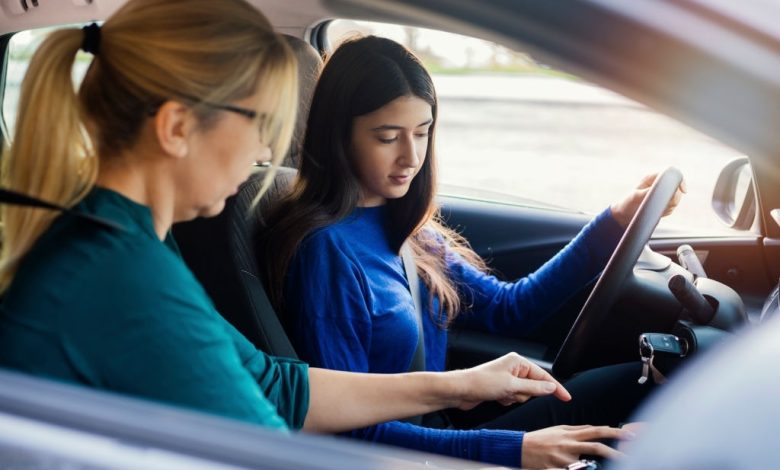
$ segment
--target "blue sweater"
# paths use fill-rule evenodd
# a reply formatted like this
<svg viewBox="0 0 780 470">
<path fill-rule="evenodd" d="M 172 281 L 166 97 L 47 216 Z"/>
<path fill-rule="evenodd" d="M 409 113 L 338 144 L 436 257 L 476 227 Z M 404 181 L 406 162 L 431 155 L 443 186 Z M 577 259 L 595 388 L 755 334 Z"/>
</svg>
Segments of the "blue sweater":
<svg viewBox="0 0 780 470">
<path fill-rule="evenodd" d="M 381 373 L 408 372 L 418 340 L 416 313 L 400 256 L 391 250 L 384 227 L 385 207 L 358 208 L 342 221 L 315 231 L 305 238 L 293 260 L 286 279 L 285 307 L 294 324 L 293 342 L 301 357 L 313 366 L 346 371 Z M 623 230 L 606 209 L 589 223 L 573 241 L 535 272 L 513 283 L 503 282 L 474 268 L 451 251 L 445 255 L 451 275 L 470 309 L 457 317 L 456 323 L 488 332 L 509 335 L 526 333 L 559 308 L 567 298 L 594 278 L 602 269 L 618 242 Z M 353 431 L 351 435 L 362 439 L 500 465 L 520 466 L 523 432 L 499 430 L 451 430 L 427 428 L 397 421 Z M 426 310 L 423 316 L 426 370 L 444 371 L 447 339 L 447 331 L 440 328 Z M 421 281 L 420 291 L 424 311 L 428 306 L 428 291 Z"/>
</svg>

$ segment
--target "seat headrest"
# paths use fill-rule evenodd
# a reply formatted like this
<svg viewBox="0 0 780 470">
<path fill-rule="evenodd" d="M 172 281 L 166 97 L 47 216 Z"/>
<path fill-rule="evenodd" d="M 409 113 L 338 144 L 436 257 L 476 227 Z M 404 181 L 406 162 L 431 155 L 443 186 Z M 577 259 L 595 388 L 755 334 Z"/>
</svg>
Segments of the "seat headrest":
<svg viewBox="0 0 780 470">
<path fill-rule="evenodd" d="M 277 356 L 296 357 L 295 352 L 263 288 L 254 249 L 254 238 L 258 225 L 264 223 L 264 215 L 272 204 L 287 191 L 297 171 L 293 169 L 299 160 L 310 104 L 322 65 L 322 59 L 312 46 L 297 37 L 284 35 L 297 57 L 299 74 L 299 106 L 294 135 L 290 150 L 267 192 L 263 195 L 257 207 L 252 209 L 251 204 L 261 187 L 268 169 L 261 168 L 241 186 L 238 193 L 227 200 L 223 212 L 215 218 L 201 218 L 173 226 L 173 233 L 186 263 L 201 283 L 213 301 L 217 310 L 235 327 L 260 349 Z"/>
<path fill-rule="evenodd" d="M 297 167 L 303 142 L 306 124 L 313 94 L 321 71 L 323 62 L 321 57 L 315 49 L 308 43 L 299 38 L 288 35 L 283 35 L 295 53 L 298 63 L 299 105 L 293 138 L 288 154 L 282 162 L 282 166 L 293 168 Z"/>
<path fill-rule="evenodd" d="M 247 205 L 246 210 L 251 212 L 251 216 L 254 220 L 251 228 L 254 232 L 260 227 L 265 227 L 265 216 L 270 208 L 274 206 L 280 198 L 286 195 L 291 189 L 297 173 L 297 169 L 285 167 L 279 167 L 271 183 L 266 191 L 261 197 L 256 207 L 252 209 Z M 240 188 L 237 196 L 244 195 L 244 199 L 248 200 L 249 205 L 257 194 L 269 169 L 261 168 Z M 247 184 L 253 181 L 253 184 Z"/>
</svg>

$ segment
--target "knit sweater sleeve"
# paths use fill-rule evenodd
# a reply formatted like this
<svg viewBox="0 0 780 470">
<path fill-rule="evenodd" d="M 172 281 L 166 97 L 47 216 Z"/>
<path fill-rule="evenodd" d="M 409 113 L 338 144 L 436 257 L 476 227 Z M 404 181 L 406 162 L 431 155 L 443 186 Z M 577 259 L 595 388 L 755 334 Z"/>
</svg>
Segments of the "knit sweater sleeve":
<svg viewBox="0 0 780 470">
<path fill-rule="evenodd" d="M 457 317 L 457 324 L 494 333 L 502 332 L 527 333 L 547 318 L 565 303 L 567 299 L 590 282 L 601 272 L 622 236 L 623 229 L 612 216 L 610 209 L 606 209 L 585 226 L 573 240 L 552 258 L 534 272 L 514 282 L 504 282 L 491 275 L 481 272 L 450 251 L 447 255 L 448 267 L 464 298 L 464 305 L 470 305 L 470 310 Z"/>
<path fill-rule="evenodd" d="M 371 314 L 372 300 L 366 285 L 364 273 L 361 268 L 349 255 L 342 246 L 326 234 L 316 234 L 303 242 L 290 265 L 286 281 L 284 306 L 292 325 L 292 340 L 299 355 L 311 365 L 330 369 L 360 372 L 369 372 L 369 351 L 372 339 Z"/>
<path fill-rule="evenodd" d="M 315 367 L 357 372 L 370 372 L 370 360 L 372 336 L 371 322 L 372 296 L 366 284 L 367 269 L 351 256 L 348 245 L 323 234 L 316 234 L 304 242 L 297 253 L 289 270 L 285 300 L 286 309 L 293 319 L 293 342 L 301 357 Z M 432 429 L 398 421 L 393 421 L 353 431 L 345 434 L 359 439 L 462 458 L 477 460 L 497 465 L 516 466 L 520 464 L 523 433 L 515 431 L 479 430 L 467 431 Z M 394 351 L 383 351 L 384 355 Z"/>
</svg>

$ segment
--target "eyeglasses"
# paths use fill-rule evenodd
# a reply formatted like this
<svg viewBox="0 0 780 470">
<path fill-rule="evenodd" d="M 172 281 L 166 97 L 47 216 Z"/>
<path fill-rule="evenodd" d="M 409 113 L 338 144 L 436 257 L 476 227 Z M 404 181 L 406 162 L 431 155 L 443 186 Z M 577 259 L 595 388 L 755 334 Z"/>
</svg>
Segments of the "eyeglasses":
<svg viewBox="0 0 780 470">
<path fill-rule="evenodd" d="M 238 114 L 246 117 L 249 119 L 255 119 L 259 114 L 254 110 L 234 105 L 228 104 L 214 103 L 212 102 L 199 100 L 188 96 L 178 95 L 183 99 L 199 105 L 201 105 Z M 162 102 L 150 106 L 147 111 L 148 116 L 154 116 L 157 112 L 162 104 Z"/>
<path fill-rule="evenodd" d="M 257 112 L 253 110 L 246 108 L 238 106 L 227 104 L 223 104 L 215 103 L 204 101 L 199 101 L 198 104 L 199 104 L 216 109 L 232 112 L 246 117 L 250 119 L 255 119 L 257 116 Z"/>
</svg>

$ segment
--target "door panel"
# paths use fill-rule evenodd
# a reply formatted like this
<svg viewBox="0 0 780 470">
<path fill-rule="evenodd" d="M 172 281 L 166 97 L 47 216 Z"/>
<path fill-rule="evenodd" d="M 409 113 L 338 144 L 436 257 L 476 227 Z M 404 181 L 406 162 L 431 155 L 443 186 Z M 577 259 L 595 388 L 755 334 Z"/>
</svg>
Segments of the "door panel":
<svg viewBox="0 0 780 470">
<path fill-rule="evenodd" d="M 503 280 L 514 280 L 531 273 L 566 245 L 590 220 L 590 216 L 584 214 L 554 210 L 533 208 L 450 197 L 440 197 L 443 219 L 469 241 L 473 249 L 487 261 L 493 273 Z M 449 348 L 449 364 L 451 368 L 470 366 L 513 350 L 535 360 L 545 368 L 549 368 L 568 330 L 590 290 L 590 286 L 573 296 L 552 318 L 521 338 L 497 338 L 488 334 L 461 329 L 451 332 Z"/>
<path fill-rule="evenodd" d="M 448 225 L 454 228 L 470 242 L 473 249 L 488 262 L 491 268 L 503 279 L 514 279 L 524 276 L 540 266 L 569 242 L 590 220 L 590 216 L 578 213 L 525 207 L 450 197 L 440 197 L 439 201 L 442 205 L 442 214 Z"/>
</svg>

